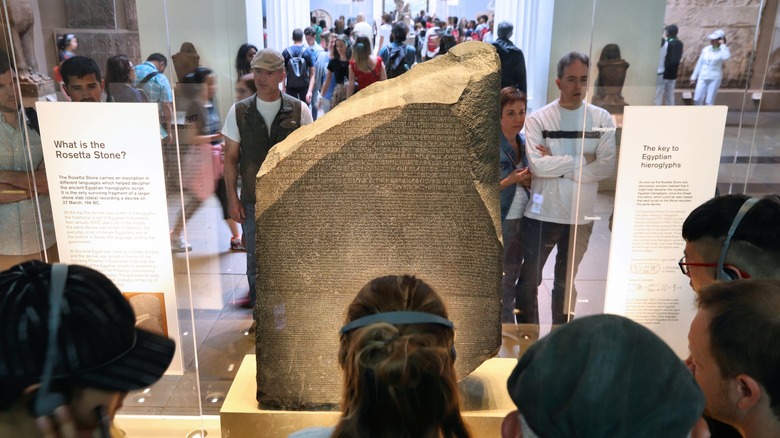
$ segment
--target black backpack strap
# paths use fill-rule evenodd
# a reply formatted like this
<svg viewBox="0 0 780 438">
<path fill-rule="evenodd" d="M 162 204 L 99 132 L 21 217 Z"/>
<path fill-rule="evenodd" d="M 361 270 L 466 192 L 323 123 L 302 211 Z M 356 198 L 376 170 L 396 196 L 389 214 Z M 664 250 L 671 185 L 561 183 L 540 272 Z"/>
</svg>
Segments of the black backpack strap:
<svg viewBox="0 0 780 438">
<path fill-rule="evenodd" d="M 35 109 L 31 107 L 25 107 L 24 110 L 28 125 L 40 135 L 39 123 L 37 113 Z"/>
<path fill-rule="evenodd" d="M 142 86 L 145 84 L 154 77 L 160 73 L 159 71 L 156 71 L 152 72 L 143 78 L 138 84 L 138 86 Z"/>
<path fill-rule="evenodd" d="M 295 47 L 299 50 L 292 50 L 288 49 L 288 53 L 290 54 L 290 58 L 302 58 L 304 52 L 302 46 L 298 46 L 294 45 L 290 47 Z"/>
</svg>

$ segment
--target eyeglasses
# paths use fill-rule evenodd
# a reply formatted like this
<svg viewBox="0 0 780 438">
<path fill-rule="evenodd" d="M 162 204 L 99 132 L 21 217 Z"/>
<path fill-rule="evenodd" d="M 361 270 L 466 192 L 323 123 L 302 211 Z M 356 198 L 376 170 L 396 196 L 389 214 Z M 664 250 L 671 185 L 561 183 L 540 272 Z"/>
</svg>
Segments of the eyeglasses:
<svg viewBox="0 0 780 438">
<path fill-rule="evenodd" d="M 690 271 L 689 266 L 704 267 L 718 267 L 717 263 L 690 263 L 686 261 L 686 257 L 684 254 L 683 257 L 679 260 L 678 265 L 680 268 L 682 273 L 687 276 L 690 276 Z M 741 276 L 741 278 L 746 279 L 750 278 L 750 275 L 741 270 L 734 266 L 729 264 L 725 264 L 723 268 L 729 268 L 733 270 L 738 272 Z"/>
<path fill-rule="evenodd" d="M 689 266 L 708 267 L 716 267 L 718 263 L 690 263 L 686 261 L 686 255 L 683 255 L 681 259 L 679 260 L 678 265 L 680 267 L 681 271 L 684 275 L 689 276 L 690 274 Z"/>
</svg>

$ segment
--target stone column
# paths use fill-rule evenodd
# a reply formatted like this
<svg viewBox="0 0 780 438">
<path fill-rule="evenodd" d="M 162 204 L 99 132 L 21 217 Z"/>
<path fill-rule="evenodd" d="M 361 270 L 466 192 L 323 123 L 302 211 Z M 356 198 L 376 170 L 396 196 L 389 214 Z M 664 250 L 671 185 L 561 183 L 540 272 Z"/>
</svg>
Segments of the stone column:
<svg viewBox="0 0 780 438">
<path fill-rule="evenodd" d="M 526 62 L 528 101 L 528 112 L 540 108 L 548 103 L 547 91 L 549 82 L 553 80 L 555 72 L 550 70 L 550 56 L 552 36 L 554 2 L 547 0 L 496 0 L 494 20 L 494 30 L 501 21 L 508 21 L 514 25 L 514 31 L 511 39 L 523 52 Z"/>
<path fill-rule="evenodd" d="M 268 46 L 281 52 L 287 47 L 292 44 L 292 31 L 297 28 L 303 29 L 310 25 L 310 4 L 309 0 L 267 0 L 266 4 L 267 10 Z"/>
</svg>

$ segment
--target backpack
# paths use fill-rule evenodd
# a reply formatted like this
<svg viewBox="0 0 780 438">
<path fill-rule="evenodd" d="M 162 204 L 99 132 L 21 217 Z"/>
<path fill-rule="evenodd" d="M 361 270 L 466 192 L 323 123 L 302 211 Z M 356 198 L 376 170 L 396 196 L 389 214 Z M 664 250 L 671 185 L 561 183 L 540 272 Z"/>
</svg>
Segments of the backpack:
<svg viewBox="0 0 780 438">
<path fill-rule="evenodd" d="M 386 73 L 388 79 L 396 77 L 406 72 L 409 68 L 408 64 L 406 63 L 407 47 L 404 43 L 401 45 L 392 47 L 390 51 Z"/>
<path fill-rule="evenodd" d="M 297 56 L 293 54 L 293 50 L 288 49 L 288 53 L 290 56 L 287 62 L 286 70 L 287 82 L 287 88 L 308 88 L 309 84 L 309 69 L 304 57 L 305 51 L 302 47 L 300 47 Z"/>
<path fill-rule="evenodd" d="M 425 36 L 426 31 L 427 30 L 423 29 L 415 35 L 414 46 L 417 54 L 418 53 L 422 53 L 423 49 L 423 43 Z"/>
</svg>

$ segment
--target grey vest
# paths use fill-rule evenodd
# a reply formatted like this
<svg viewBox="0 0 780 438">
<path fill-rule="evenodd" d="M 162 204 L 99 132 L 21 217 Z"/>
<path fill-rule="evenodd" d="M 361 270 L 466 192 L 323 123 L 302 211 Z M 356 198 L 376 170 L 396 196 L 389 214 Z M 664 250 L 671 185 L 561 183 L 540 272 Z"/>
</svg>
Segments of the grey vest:
<svg viewBox="0 0 780 438">
<path fill-rule="evenodd" d="M 271 125 L 270 136 L 265 122 L 256 107 L 256 95 L 251 96 L 235 104 L 236 121 L 241 139 L 239 152 L 240 156 L 239 168 L 242 181 L 241 199 L 242 203 L 256 203 L 255 188 L 256 176 L 271 147 L 285 139 L 289 134 L 300 126 L 301 110 L 301 101 L 282 93 L 281 97 L 282 101 L 281 107 Z"/>
</svg>

